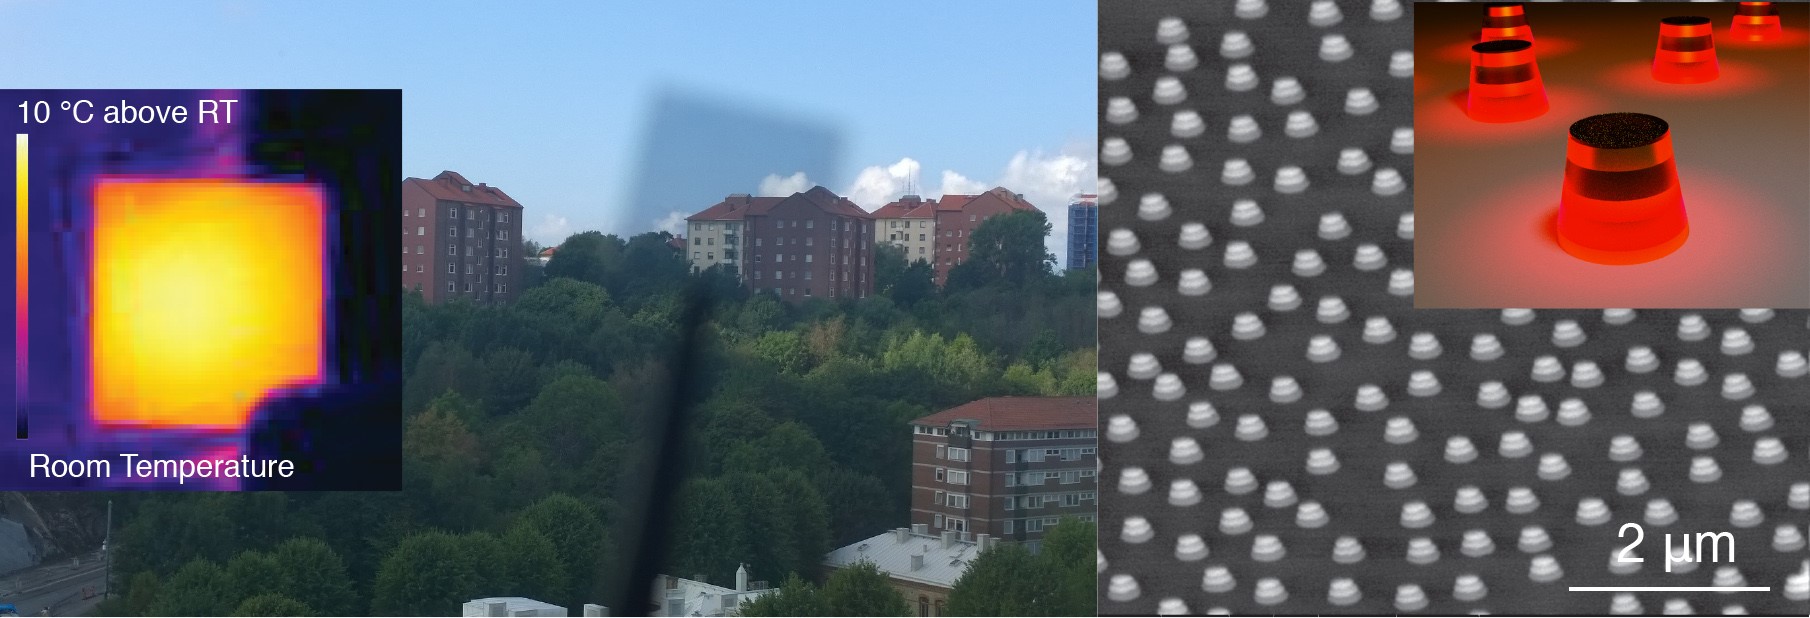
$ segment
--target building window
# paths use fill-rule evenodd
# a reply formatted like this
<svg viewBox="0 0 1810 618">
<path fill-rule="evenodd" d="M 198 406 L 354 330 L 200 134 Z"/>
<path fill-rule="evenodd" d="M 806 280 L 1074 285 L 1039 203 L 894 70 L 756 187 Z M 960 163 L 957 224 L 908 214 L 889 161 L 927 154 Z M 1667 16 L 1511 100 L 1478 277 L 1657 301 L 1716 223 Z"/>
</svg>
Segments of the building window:
<svg viewBox="0 0 1810 618">
<path fill-rule="evenodd" d="M 466 237 L 469 238 L 475 238 L 475 234 L 476 230 L 475 228 L 467 228 L 467 232 Z"/>
<path fill-rule="evenodd" d="M 814 226 L 814 220 L 806 220 L 806 226 L 804 226 L 808 229 L 812 229 Z"/>
<path fill-rule="evenodd" d="M 714 253 L 715 252 L 710 252 L 708 253 L 707 254 L 707 259 L 710 260 L 715 260 Z"/>
<path fill-rule="evenodd" d="M 946 459 L 947 455 L 946 453 L 947 449 L 946 445 L 938 445 L 934 448 L 936 448 L 935 457 L 938 459 Z"/>
<path fill-rule="evenodd" d="M 697 260 L 701 258 L 701 252 L 694 251 L 693 256 L 693 260 Z"/>
<path fill-rule="evenodd" d="M 456 274 L 456 266 L 452 263 L 448 263 L 448 274 Z"/>
<path fill-rule="evenodd" d="M 753 272 L 754 276 L 753 278 L 757 280 L 761 279 L 761 271 L 757 270 Z"/>
<path fill-rule="evenodd" d="M 933 528 L 939 529 L 943 528 L 944 519 L 942 514 L 935 514 L 933 518 Z"/>
<path fill-rule="evenodd" d="M 783 280 L 783 271 L 775 270 L 775 280 Z"/>
<path fill-rule="evenodd" d="M 812 271 L 806 270 L 804 273 L 804 280 L 812 280 Z M 808 291 L 807 294 L 808 296 Z"/>
<path fill-rule="evenodd" d="M 457 248 L 455 244 L 448 244 L 448 256 L 457 256 Z"/>
<path fill-rule="evenodd" d="M 1080 506 L 1080 495 L 1077 493 L 1069 493 L 1062 496 L 1062 506 L 1069 507 Z"/>
<path fill-rule="evenodd" d="M 925 241 L 926 239 L 926 234 L 920 233 L 919 236 L 919 241 Z"/>
<path fill-rule="evenodd" d="M 692 224 L 692 228 L 694 232 L 702 231 L 703 227 L 703 224 L 697 223 Z"/>
<path fill-rule="evenodd" d="M 500 213 L 498 221 L 504 223 L 509 223 L 509 213 Z"/>
<path fill-rule="evenodd" d="M 404 272 L 408 272 L 408 265 L 403 263 L 402 267 L 402 271 Z"/>
<path fill-rule="evenodd" d="M 922 255 L 926 252 L 925 247 L 921 246 L 920 246 L 916 249 L 918 249 L 918 255 Z"/>
<path fill-rule="evenodd" d="M 1032 518 L 1025 521 L 1025 532 L 1040 532 L 1043 527 L 1043 523 L 1041 519 Z"/>
<path fill-rule="evenodd" d="M 949 447 L 947 450 L 948 458 L 953 461 L 958 461 L 965 462 L 970 461 L 970 450 L 966 448 Z"/>
<path fill-rule="evenodd" d="M 1004 510 L 1014 512 L 1017 500 L 1009 497 L 1004 502 Z M 1008 482 L 1007 487 L 1012 486 L 1011 483 L 1012 476 L 1008 474 L 1007 478 Z"/>
<path fill-rule="evenodd" d="M 952 531 L 963 532 L 967 531 L 965 520 L 956 518 L 945 518 L 945 528 Z"/>
<path fill-rule="evenodd" d="M 498 284 L 496 291 L 498 293 L 506 293 L 506 284 Z"/>
<path fill-rule="evenodd" d="M 947 482 L 956 485 L 967 485 L 969 480 L 969 472 L 964 470 L 949 470 L 947 477 Z"/>
<path fill-rule="evenodd" d="M 928 617 L 930 614 L 930 601 L 928 597 L 921 595 L 918 601 L 919 611 L 919 617 Z"/>
<path fill-rule="evenodd" d="M 448 282 L 448 292 L 456 292 L 455 282 Z"/>
<path fill-rule="evenodd" d="M 942 616 L 946 615 L 946 602 L 943 600 L 938 600 L 935 604 L 935 616 Z"/>
<path fill-rule="evenodd" d="M 425 208 L 420 208 L 417 212 L 416 216 L 419 217 L 425 217 Z"/>
<path fill-rule="evenodd" d="M 464 285 L 464 291 L 466 292 L 470 292 L 472 288 L 471 287 L 471 283 L 467 281 Z"/>
<path fill-rule="evenodd" d="M 417 231 L 417 236 L 425 236 L 425 226 L 418 226 Z"/>
<path fill-rule="evenodd" d="M 508 232 L 505 230 L 499 230 L 497 234 L 497 240 L 508 240 Z"/>
<path fill-rule="evenodd" d="M 1013 533 L 1013 528 L 1014 520 L 1008 519 L 1003 521 L 1003 533 L 1008 534 L 1008 535 Z M 1008 505 L 1008 510 L 1010 510 Z"/>
<path fill-rule="evenodd" d="M 1016 458 L 1017 449 L 1007 449 L 1005 452 L 1005 459 L 1006 463 L 1016 463 L 1017 457 Z"/>
<path fill-rule="evenodd" d="M 970 218 L 970 222 L 973 222 L 977 220 L 977 215 L 971 213 Z"/>
</svg>

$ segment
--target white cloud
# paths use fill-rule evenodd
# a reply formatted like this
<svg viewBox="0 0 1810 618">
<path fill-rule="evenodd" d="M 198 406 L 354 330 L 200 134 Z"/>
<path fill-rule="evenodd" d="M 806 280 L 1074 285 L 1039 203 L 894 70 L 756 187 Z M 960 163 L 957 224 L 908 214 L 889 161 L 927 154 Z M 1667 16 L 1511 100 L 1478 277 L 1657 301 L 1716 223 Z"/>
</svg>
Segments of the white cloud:
<svg viewBox="0 0 1810 618">
<path fill-rule="evenodd" d="M 788 176 L 781 176 L 777 174 L 770 174 L 761 181 L 758 191 L 758 196 L 765 197 L 786 197 L 810 189 L 813 185 L 804 172 L 800 171 Z"/>
<path fill-rule="evenodd" d="M 561 243 L 572 234 L 569 222 L 566 217 L 549 214 L 544 214 L 540 222 L 533 225 L 528 233 L 540 243 L 546 246 L 554 246 Z"/>
<path fill-rule="evenodd" d="M 879 208 L 905 194 L 908 184 L 915 179 L 921 166 L 919 162 L 906 156 L 893 164 L 885 166 L 870 166 L 861 171 L 851 187 L 843 195 L 869 211 Z"/>
<path fill-rule="evenodd" d="M 655 231 L 663 231 L 671 233 L 675 235 L 682 235 L 685 229 L 686 219 L 687 214 L 677 211 L 670 211 L 667 215 L 656 220 L 655 225 Z"/>
<path fill-rule="evenodd" d="M 931 199 L 950 194 L 978 194 L 994 187 L 1002 187 L 1017 193 L 1046 214 L 1053 228 L 1047 246 L 1058 258 L 1057 268 L 1066 267 L 1067 231 L 1067 206 L 1075 194 L 1096 192 L 1097 168 L 1091 144 L 1080 144 L 1055 152 L 1024 150 L 1018 151 L 996 176 L 980 176 L 994 181 L 979 180 L 954 170 L 942 170 L 941 185 L 937 193 L 930 193 L 913 181 L 912 191 Z M 920 166 L 919 161 L 906 157 L 893 164 L 869 166 L 861 171 L 844 195 L 871 212 L 907 193 L 908 179 L 917 180 Z"/>
<path fill-rule="evenodd" d="M 985 183 L 970 179 L 952 170 L 944 170 L 942 174 L 942 185 L 940 195 L 971 195 L 978 194 L 992 188 Z"/>
</svg>

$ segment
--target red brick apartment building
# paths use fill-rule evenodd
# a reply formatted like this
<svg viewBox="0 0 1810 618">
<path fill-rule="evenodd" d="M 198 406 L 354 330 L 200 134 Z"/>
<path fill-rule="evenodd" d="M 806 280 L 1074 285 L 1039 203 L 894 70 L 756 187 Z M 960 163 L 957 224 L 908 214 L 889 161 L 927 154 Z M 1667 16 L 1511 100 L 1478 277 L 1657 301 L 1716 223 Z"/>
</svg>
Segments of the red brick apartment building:
<svg viewBox="0 0 1810 618">
<path fill-rule="evenodd" d="M 431 179 L 406 178 L 402 188 L 402 214 L 403 286 L 421 291 L 428 303 L 460 298 L 482 303 L 506 301 L 520 292 L 514 282 L 520 273 L 510 267 L 522 262 L 522 205 L 496 187 L 471 182 L 457 172 L 444 171 Z"/>
<path fill-rule="evenodd" d="M 919 196 L 908 195 L 875 211 L 874 216 L 879 223 L 878 241 L 894 243 L 904 248 L 910 261 L 928 259 L 934 268 L 936 284 L 940 286 L 946 282 L 949 270 L 965 261 L 970 252 L 969 238 L 980 223 L 991 217 L 1016 211 L 1033 211 L 1037 209 L 1018 194 L 1001 186 L 977 195 L 944 195 L 941 200 L 922 200 Z"/>
<path fill-rule="evenodd" d="M 755 197 L 738 193 L 688 218 L 687 253 L 695 272 L 718 264 L 737 273 L 745 286 L 757 293 L 770 292 L 791 303 L 815 298 L 833 299 L 864 298 L 873 292 L 874 217 L 849 200 L 819 186 L 787 197 Z"/>
<path fill-rule="evenodd" d="M 979 534 L 1035 544 L 1063 515 L 1093 520 L 1097 513 L 1097 459 L 1098 405 L 1095 397 L 998 397 L 979 400 L 914 420 L 911 523 L 929 525 L 929 532 L 955 531 L 970 539 Z"/>
</svg>

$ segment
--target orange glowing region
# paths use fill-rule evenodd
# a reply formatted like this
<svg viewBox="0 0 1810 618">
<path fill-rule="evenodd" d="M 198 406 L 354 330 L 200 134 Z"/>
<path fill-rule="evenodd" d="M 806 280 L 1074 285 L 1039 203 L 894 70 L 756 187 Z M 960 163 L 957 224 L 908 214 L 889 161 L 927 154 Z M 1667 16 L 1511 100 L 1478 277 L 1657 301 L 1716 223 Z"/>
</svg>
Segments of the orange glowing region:
<svg viewBox="0 0 1810 618">
<path fill-rule="evenodd" d="M 112 180 L 98 182 L 94 198 L 91 349 L 93 415 L 98 424 L 114 426 L 217 428 L 239 428 L 272 387 L 318 382 L 323 351 L 323 196 L 316 186 L 220 180 Z"/>
</svg>

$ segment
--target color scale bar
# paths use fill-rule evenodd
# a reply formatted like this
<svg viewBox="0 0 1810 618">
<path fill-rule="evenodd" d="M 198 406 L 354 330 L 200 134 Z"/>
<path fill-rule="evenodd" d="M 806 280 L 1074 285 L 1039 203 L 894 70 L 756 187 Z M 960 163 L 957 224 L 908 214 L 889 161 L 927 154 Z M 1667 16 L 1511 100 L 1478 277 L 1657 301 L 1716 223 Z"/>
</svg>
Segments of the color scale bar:
<svg viewBox="0 0 1810 618">
<path fill-rule="evenodd" d="M 16 438 L 22 440 L 28 437 L 28 425 L 24 405 L 27 387 L 28 313 L 29 272 L 28 267 L 29 244 L 28 223 L 28 134 L 16 134 L 15 167 L 16 248 L 15 341 L 15 392 Z"/>
<path fill-rule="evenodd" d="M 1767 592 L 1771 591 L 1771 587 L 1724 587 L 1712 586 L 1644 587 L 1593 587 L 1573 586 L 1568 589 L 1573 592 Z"/>
</svg>

